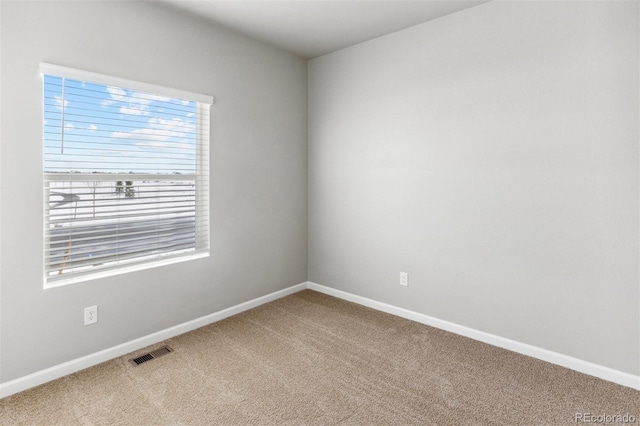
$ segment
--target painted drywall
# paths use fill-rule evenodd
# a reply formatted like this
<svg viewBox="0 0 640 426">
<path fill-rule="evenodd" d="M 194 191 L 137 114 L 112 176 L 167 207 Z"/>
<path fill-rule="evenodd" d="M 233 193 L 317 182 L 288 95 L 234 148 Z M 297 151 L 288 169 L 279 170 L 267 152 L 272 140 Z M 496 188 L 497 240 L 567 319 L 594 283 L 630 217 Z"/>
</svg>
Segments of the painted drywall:
<svg viewBox="0 0 640 426">
<path fill-rule="evenodd" d="M 2 83 L 1 244 L 1 383 L 218 311 L 222 309 L 306 281 L 307 178 L 306 126 L 307 88 L 306 61 L 268 45 L 176 13 L 149 2 L 2 2 L 1 38 Z M 41 61 L 215 96 L 216 100 L 211 113 L 211 214 L 212 248 L 211 257 L 47 290 L 43 290 L 42 161 L 42 92 L 38 66 Z M 99 305 L 99 324 L 83 327 L 83 307 Z"/>
<path fill-rule="evenodd" d="M 309 281 L 632 374 L 640 373 L 639 285 L 638 2 L 533 2 L 491 2 L 312 60 L 309 66 Z M 409 287 L 399 286 L 399 272 L 409 272 Z"/>
</svg>

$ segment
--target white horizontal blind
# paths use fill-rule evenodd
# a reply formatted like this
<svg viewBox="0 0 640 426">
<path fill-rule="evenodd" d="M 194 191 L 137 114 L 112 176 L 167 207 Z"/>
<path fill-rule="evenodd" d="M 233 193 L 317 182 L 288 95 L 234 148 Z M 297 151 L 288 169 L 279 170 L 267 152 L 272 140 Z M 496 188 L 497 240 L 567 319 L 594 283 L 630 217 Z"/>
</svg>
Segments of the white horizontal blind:
<svg viewBox="0 0 640 426">
<path fill-rule="evenodd" d="M 101 83 L 81 78 L 84 72 L 43 64 L 41 70 L 62 75 L 44 74 L 44 165 L 45 285 L 57 285 L 126 271 L 207 254 L 209 249 L 209 104 L 188 98 L 170 97 L 166 93 L 187 95 L 191 93 L 116 79 L 121 86 L 110 85 L 108 76 L 86 73 Z M 142 86 L 146 89 L 158 89 L 150 92 L 130 88 Z M 212 99 L 199 94 L 200 101 Z"/>
</svg>

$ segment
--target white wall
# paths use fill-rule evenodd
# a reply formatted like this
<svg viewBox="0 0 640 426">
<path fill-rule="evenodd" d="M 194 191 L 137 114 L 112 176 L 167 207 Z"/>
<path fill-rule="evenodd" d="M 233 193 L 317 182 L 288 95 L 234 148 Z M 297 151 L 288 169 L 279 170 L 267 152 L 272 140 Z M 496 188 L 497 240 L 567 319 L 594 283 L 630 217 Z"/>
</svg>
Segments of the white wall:
<svg viewBox="0 0 640 426">
<path fill-rule="evenodd" d="M 324 285 L 633 374 L 640 373 L 639 285 L 638 2 L 501 2 L 495 1 L 310 61 L 309 70 L 309 280 Z M 399 287 L 399 271 L 409 271 L 409 288 Z"/>
<path fill-rule="evenodd" d="M 306 61 L 264 44 L 163 9 L 149 2 L 55 2 L 2 2 L 1 30 L 2 92 L 1 234 L 1 349 L 0 382 L 4 382 L 161 330 L 306 280 L 307 181 L 306 153 Z M 41 61 L 213 95 L 211 143 L 212 257 L 43 291 L 42 160 L 42 90 L 37 68 Z M 99 324 L 83 327 L 83 307 L 99 304 Z"/>
</svg>

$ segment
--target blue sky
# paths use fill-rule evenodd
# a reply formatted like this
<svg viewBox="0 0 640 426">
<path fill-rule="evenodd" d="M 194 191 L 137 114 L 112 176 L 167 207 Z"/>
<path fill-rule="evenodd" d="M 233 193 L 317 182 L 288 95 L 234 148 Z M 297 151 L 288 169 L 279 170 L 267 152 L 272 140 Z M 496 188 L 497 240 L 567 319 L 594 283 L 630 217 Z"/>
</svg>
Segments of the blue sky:
<svg viewBox="0 0 640 426">
<path fill-rule="evenodd" d="M 196 145 L 196 102 L 170 98 L 131 90 L 45 75 L 44 80 L 44 157 L 45 171 L 70 172 L 133 173 L 195 173 Z"/>
</svg>

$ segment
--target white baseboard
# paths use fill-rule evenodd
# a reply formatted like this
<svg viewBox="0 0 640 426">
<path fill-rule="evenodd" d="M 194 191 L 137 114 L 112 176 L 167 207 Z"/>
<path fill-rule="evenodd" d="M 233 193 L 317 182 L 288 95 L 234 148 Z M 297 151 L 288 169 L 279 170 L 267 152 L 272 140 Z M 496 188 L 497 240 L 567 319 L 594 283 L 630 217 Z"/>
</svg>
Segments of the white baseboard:
<svg viewBox="0 0 640 426">
<path fill-rule="evenodd" d="M 640 390 L 640 376 L 634 375 L 541 348 L 460 325 L 423 314 L 412 311 L 314 283 L 308 282 L 307 288 L 348 301 L 414 321 L 476 340 L 567 368 L 624 386 Z"/>
<path fill-rule="evenodd" d="M 31 374 L 5 383 L 0 383 L 0 399 L 8 396 L 65 376 L 118 357 L 221 320 L 305 289 L 309 289 L 411 320 L 535 358 L 628 387 L 640 390 L 640 377 L 558 353 L 477 330 L 419 313 L 335 289 L 311 282 L 305 282 L 231 307 L 125 343 L 79 358 Z"/>
<path fill-rule="evenodd" d="M 65 376 L 132 352 L 163 341 L 176 336 L 216 322 L 264 304 L 303 290 L 307 288 L 308 283 L 302 283 L 225 309 L 169 328 L 89 355 L 66 362 L 11 381 L 4 383 L 0 383 L 0 399 L 8 396 Z"/>
</svg>

